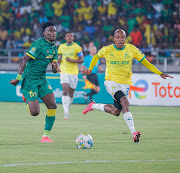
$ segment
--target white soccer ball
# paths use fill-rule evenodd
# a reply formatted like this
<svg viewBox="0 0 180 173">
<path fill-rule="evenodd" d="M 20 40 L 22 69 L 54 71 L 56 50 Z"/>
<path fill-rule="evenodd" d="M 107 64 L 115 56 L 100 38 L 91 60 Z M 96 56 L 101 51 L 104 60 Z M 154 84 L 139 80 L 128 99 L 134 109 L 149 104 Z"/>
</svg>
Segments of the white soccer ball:
<svg viewBox="0 0 180 173">
<path fill-rule="evenodd" d="M 82 133 L 78 135 L 76 139 L 76 144 L 77 148 L 82 149 L 88 149 L 92 147 L 93 145 L 93 137 L 92 139 L 91 135 L 87 134 L 84 134 Z"/>
</svg>

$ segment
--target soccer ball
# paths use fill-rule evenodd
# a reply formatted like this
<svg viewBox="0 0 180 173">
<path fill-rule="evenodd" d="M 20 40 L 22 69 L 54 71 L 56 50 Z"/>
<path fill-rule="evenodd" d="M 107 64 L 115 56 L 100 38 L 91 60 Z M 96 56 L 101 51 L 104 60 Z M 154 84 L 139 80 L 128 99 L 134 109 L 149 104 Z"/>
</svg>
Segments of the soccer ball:
<svg viewBox="0 0 180 173">
<path fill-rule="evenodd" d="M 92 147 L 93 145 L 93 137 L 92 139 L 91 135 L 87 134 L 84 134 L 82 133 L 78 135 L 76 139 L 76 144 L 77 148 L 82 149 L 88 149 Z"/>
</svg>

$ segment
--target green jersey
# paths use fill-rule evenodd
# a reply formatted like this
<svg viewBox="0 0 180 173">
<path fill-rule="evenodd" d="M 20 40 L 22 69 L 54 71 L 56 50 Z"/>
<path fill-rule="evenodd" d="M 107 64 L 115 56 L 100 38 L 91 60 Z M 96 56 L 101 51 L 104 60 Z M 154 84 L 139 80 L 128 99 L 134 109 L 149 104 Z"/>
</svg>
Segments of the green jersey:
<svg viewBox="0 0 180 173">
<path fill-rule="evenodd" d="M 32 58 L 33 59 L 29 60 L 26 66 L 23 74 L 23 78 L 29 77 L 32 78 L 40 78 L 45 77 L 47 67 L 49 63 L 53 61 L 57 61 L 58 59 L 57 49 L 55 44 L 51 42 L 50 42 L 44 38 L 41 38 L 33 42 L 30 48 L 27 52 L 26 54 Z"/>
</svg>

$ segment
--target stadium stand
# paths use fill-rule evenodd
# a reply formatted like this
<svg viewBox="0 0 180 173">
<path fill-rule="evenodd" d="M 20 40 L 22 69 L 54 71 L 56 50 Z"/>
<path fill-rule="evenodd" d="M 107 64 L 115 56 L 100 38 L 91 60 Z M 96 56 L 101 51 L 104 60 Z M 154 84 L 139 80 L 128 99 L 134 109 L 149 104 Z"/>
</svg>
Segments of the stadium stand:
<svg viewBox="0 0 180 173">
<path fill-rule="evenodd" d="M 178 0 L 107 0 L 57 0 L 58 1 L 51 0 L 0 0 L 0 61 L 3 62 L 3 58 L 9 54 L 13 57 L 9 61 L 17 62 L 23 55 L 23 49 L 27 49 L 35 39 L 37 39 L 42 36 L 41 24 L 51 19 L 56 25 L 58 33 L 57 41 L 55 42 L 57 46 L 64 41 L 65 32 L 72 31 L 76 38 L 77 43 L 81 45 L 86 56 L 89 50 L 89 42 L 93 42 L 98 49 L 105 45 L 111 44 L 113 41 L 112 35 L 116 28 L 121 28 L 125 30 L 127 34 L 127 42 L 135 44 L 140 49 L 146 53 L 149 61 L 158 64 L 164 64 L 164 58 L 167 58 L 167 64 L 175 63 L 176 65 L 180 65 L 180 50 L 176 50 L 180 48 L 180 4 Z M 9 53 L 7 49 L 15 49 L 15 51 Z"/>
</svg>

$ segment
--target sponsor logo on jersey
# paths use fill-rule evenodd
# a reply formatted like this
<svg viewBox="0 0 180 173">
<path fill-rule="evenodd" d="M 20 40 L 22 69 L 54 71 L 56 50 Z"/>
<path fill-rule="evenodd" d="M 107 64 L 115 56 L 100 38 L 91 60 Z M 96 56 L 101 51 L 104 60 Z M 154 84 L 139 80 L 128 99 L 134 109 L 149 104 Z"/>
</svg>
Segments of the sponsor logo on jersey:
<svg viewBox="0 0 180 173">
<path fill-rule="evenodd" d="M 53 55 L 49 54 L 50 55 L 46 55 L 46 59 L 52 59 L 53 57 Z"/>
<path fill-rule="evenodd" d="M 113 65 L 117 65 L 121 66 L 124 65 L 129 64 L 129 61 L 120 61 L 122 62 L 118 61 L 111 61 L 109 62 Z"/>
</svg>

